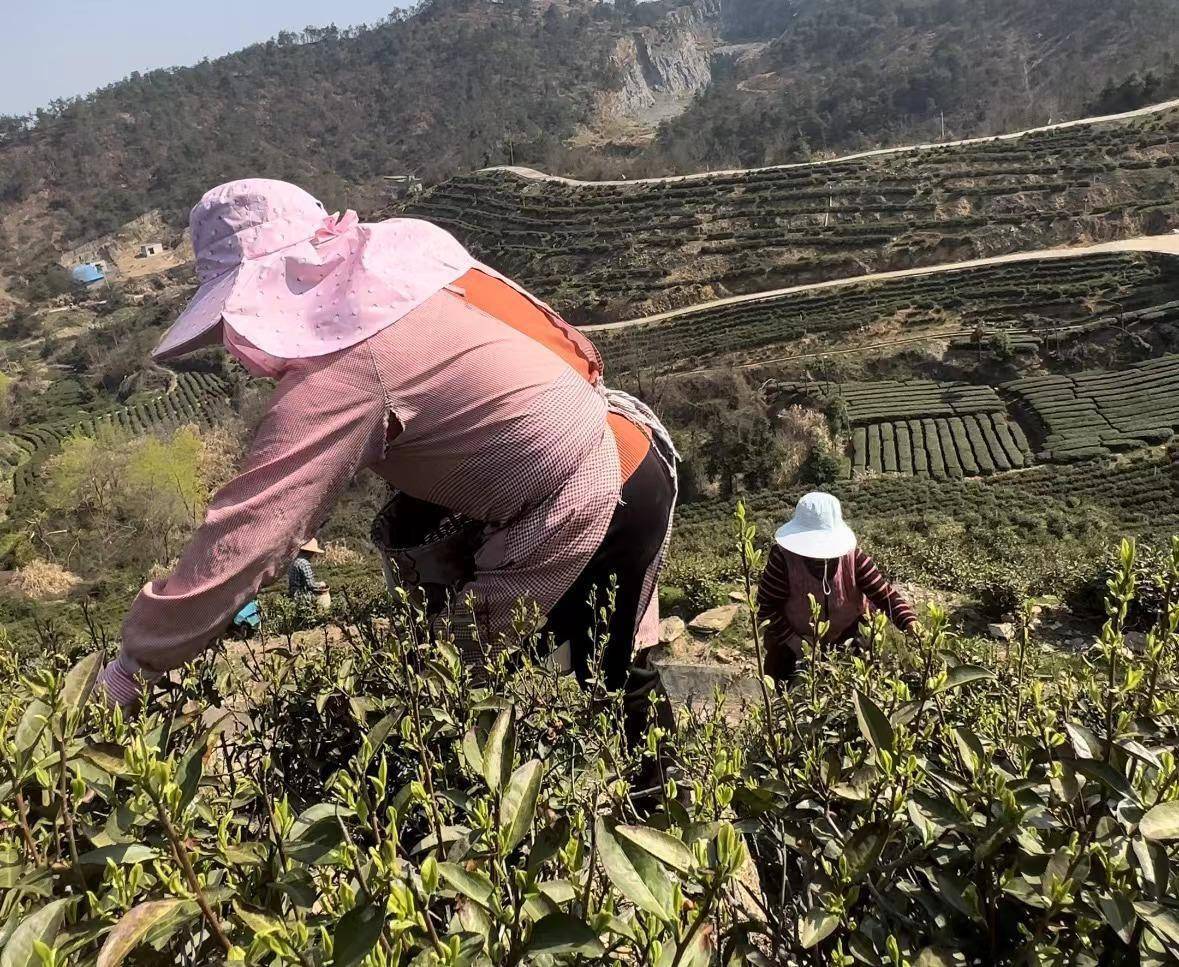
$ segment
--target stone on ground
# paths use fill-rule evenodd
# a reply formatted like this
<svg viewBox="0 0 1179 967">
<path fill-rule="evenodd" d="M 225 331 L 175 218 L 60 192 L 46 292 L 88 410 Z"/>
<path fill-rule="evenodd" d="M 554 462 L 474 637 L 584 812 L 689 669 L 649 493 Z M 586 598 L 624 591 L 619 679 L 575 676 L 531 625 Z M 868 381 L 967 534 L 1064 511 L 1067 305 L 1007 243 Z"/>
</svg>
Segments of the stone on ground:
<svg viewBox="0 0 1179 967">
<path fill-rule="evenodd" d="M 732 623 L 741 609 L 741 605 L 733 604 L 710 609 L 698 615 L 689 622 L 688 627 L 693 632 L 704 635 L 711 635 L 718 634 L 726 630 Z"/>
<path fill-rule="evenodd" d="M 675 616 L 671 616 L 660 621 L 659 636 L 659 640 L 660 644 L 669 644 L 677 640 L 685 634 L 686 630 L 686 625 L 682 618 Z"/>
<path fill-rule="evenodd" d="M 1013 641 L 1015 637 L 1015 633 L 1014 626 L 1010 623 L 992 623 L 987 625 L 987 634 L 992 638 L 996 640 L 1008 642 Z"/>
<path fill-rule="evenodd" d="M 723 703 L 726 713 L 738 714 L 749 705 L 760 700 L 760 689 L 755 678 L 744 669 L 718 665 L 685 663 L 672 661 L 660 661 L 656 665 L 662 683 L 674 705 L 699 709 L 711 707 L 718 687 L 723 695 Z"/>
</svg>

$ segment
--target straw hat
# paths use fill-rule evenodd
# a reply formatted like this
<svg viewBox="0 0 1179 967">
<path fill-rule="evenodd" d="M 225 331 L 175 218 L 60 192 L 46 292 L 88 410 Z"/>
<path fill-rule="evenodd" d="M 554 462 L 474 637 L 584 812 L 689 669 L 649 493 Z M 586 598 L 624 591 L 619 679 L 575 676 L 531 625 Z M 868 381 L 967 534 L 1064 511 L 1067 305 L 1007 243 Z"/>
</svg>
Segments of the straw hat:
<svg viewBox="0 0 1179 967">
<path fill-rule="evenodd" d="M 854 532 L 844 523 L 841 505 L 838 499 L 827 493 L 811 492 L 800 499 L 791 520 L 780 528 L 775 535 L 776 542 L 785 549 L 804 557 L 820 559 L 831 559 L 841 557 L 856 548 L 857 542 Z"/>
<path fill-rule="evenodd" d="M 320 554 L 324 553 L 316 538 L 312 538 L 300 547 L 300 552 L 312 554 Z"/>
</svg>

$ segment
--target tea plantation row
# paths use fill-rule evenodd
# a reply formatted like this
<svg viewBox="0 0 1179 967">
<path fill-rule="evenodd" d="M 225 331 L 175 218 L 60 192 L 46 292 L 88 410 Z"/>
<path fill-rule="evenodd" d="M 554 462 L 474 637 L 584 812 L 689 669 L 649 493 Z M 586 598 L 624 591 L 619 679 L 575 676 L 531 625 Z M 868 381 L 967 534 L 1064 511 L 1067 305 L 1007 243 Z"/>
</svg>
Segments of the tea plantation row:
<svg viewBox="0 0 1179 967">
<path fill-rule="evenodd" d="M 1067 522 L 1068 527 L 1100 515 L 1110 524 L 1127 533 L 1156 533 L 1179 527 L 1179 443 L 1158 447 L 1119 457 L 1090 460 L 1066 465 L 1041 465 L 1030 469 L 969 480 L 938 480 L 896 476 L 839 481 L 825 487 L 842 499 L 846 516 L 854 524 L 865 521 L 896 522 L 932 515 L 956 520 L 997 533 L 1016 527 L 1029 533 L 1043 531 L 1049 521 Z M 683 505 L 677 513 L 677 540 L 690 540 L 726 524 L 732 511 L 732 500 L 710 499 Z M 751 518 L 770 526 L 787 518 L 802 488 L 790 491 L 768 490 L 743 496 Z"/>
<path fill-rule="evenodd" d="M 454 178 L 410 202 L 402 211 L 443 224 L 476 252 L 549 299 L 574 322 L 604 321 L 706 301 L 713 297 L 1043 247 L 1090 238 L 1112 238 L 1163 232 L 1179 223 L 1179 110 L 1147 118 L 1024 135 L 1020 139 L 914 150 L 891 155 L 715 175 L 664 183 L 574 184 L 531 179 L 495 170 Z"/>
<path fill-rule="evenodd" d="M 177 376 L 175 386 L 165 393 L 99 414 L 55 423 L 25 426 L 0 437 L 0 477 L 12 475 L 14 494 L 19 497 L 32 482 L 32 475 L 37 464 L 57 449 L 63 440 L 75 435 L 93 436 L 107 429 L 116 428 L 137 434 L 172 428 L 188 423 L 207 425 L 230 412 L 228 400 L 229 386 L 221 377 L 206 373 L 182 373 Z"/>
<path fill-rule="evenodd" d="M 753 360 L 779 354 L 806 336 L 821 337 L 827 344 L 851 337 L 889 339 L 949 329 L 968 332 L 1001 333 L 1013 328 L 1047 331 L 1067 326 L 1150 325 L 1179 319 L 1179 277 L 1165 256 L 1123 253 L 1025 261 L 786 294 L 679 314 L 668 320 L 596 332 L 593 338 L 601 347 L 613 373 L 691 371 L 726 358 Z"/>
<path fill-rule="evenodd" d="M 1050 374 L 1028 376 L 1005 384 L 1002 388 L 1015 397 L 1022 409 L 1042 428 L 1044 457 L 1056 461 L 1082 459 L 1107 454 L 1114 450 L 1140 447 L 1167 442 L 1179 426 L 1179 355 L 1166 355 L 1116 372 L 1096 371 L 1072 375 Z"/>
<path fill-rule="evenodd" d="M 886 422 L 854 427 L 852 438 L 852 466 L 855 473 L 895 473 L 940 479 L 971 477 L 1025 467 L 1032 460 L 1022 429 L 999 412 L 974 416 Z"/>
</svg>

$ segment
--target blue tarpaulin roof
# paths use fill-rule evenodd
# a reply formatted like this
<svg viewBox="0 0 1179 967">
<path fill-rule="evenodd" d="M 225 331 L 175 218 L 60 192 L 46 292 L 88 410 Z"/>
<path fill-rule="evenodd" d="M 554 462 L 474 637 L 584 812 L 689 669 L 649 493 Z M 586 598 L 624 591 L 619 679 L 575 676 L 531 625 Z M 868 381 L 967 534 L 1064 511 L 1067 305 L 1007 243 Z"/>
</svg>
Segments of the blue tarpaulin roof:
<svg viewBox="0 0 1179 967">
<path fill-rule="evenodd" d="M 84 263 L 78 265 L 73 268 L 71 274 L 74 281 L 83 284 L 90 284 L 101 280 L 105 278 L 105 273 L 101 267 L 92 263 Z"/>
</svg>

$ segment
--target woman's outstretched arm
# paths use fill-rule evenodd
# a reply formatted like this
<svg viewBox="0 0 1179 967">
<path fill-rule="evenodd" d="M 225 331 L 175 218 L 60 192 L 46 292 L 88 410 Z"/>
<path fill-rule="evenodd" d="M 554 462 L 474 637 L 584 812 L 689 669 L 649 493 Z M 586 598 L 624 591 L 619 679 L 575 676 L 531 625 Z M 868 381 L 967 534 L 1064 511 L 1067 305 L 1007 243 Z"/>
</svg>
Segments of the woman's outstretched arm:
<svg viewBox="0 0 1179 967">
<path fill-rule="evenodd" d="M 903 632 L 909 632 L 917 623 L 917 616 L 911 604 L 884 578 L 872 558 L 861 550 L 856 550 L 856 578 L 859 589 L 869 600 L 876 609 L 886 614 L 895 626 Z"/>
<path fill-rule="evenodd" d="M 138 676 L 150 681 L 196 656 L 224 631 L 236 611 L 284 568 L 301 544 L 320 527 L 350 479 L 364 466 L 379 458 L 384 445 L 385 405 L 367 348 L 362 345 L 329 357 L 297 361 L 282 378 L 241 472 L 212 499 L 203 523 L 184 550 L 172 575 L 145 585 L 123 622 L 121 654 L 104 670 L 102 682 L 109 696 L 123 705 L 133 702 L 139 694 Z"/>
</svg>

